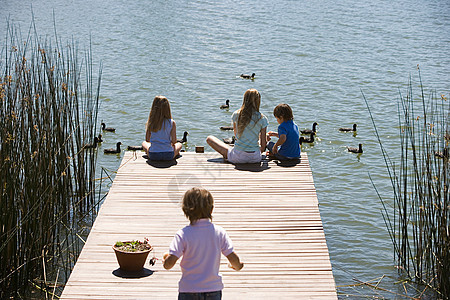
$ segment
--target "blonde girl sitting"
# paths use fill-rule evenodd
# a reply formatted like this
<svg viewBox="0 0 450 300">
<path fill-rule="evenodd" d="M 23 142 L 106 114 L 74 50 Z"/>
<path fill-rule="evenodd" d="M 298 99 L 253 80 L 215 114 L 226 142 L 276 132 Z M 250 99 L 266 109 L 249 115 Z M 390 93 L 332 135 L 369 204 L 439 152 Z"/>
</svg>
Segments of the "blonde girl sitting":
<svg viewBox="0 0 450 300">
<path fill-rule="evenodd" d="M 176 124 L 171 115 L 171 111 L 169 102 L 165 96 L 156 96 L 153 101 L 146 127 L 146 135 L 145 139 L 142 143 L 143 148 L 148 155 L 150 160 L 172 160 L 179 155 L 182 145 L 181 143 L 177 142 L 176 131 Z"/>
<path fill-rule="evenodd" d="M 234 112 L 232 116 L 233 129 L 236 139 L 234 147 L 230 147 L 216 137 L 212 136 L 208 136 L 206 141 L 211 147 L 222 155 L 226 159 L 232 163 L 256 163 L 261 161 L 261 153 L 265 151 L 266 143 L 266 131 L 268 123 L 268 118 L 259 112 L 261 97 L 259 92 L 255 89 L 249 89 L 244 94 L 242 107 Z"/>
</svg>

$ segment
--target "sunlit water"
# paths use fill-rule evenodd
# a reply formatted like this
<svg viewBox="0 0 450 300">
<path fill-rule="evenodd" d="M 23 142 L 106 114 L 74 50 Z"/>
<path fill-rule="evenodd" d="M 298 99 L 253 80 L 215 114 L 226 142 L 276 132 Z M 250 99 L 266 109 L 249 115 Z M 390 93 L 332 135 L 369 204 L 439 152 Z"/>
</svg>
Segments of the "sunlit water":
<svg viewBox="0 0 450 300">
<path fill-rule="evenodd" d="M 262 94 L 261 111 L 270 118 L 269 130 L 276 130 L 277 123 L 272 114 L 273 108 L 280 102 L 289 103 L 294 111 L 295 120 L 301 128 L 310 128 L 314 121 L 319 123 L 317 141 L 302 148 L 309 156 L 319 200 L 321 213 L 338 291 L 343 294 L 374 294 L 367 289 L 342 287 L 355 283 L 354 278 L 365 282 L 385 275 L 382 286 L 390 290 L 397 290 L 392 246 L 381 215 L 381 204 L 369 179 L 369 172 L 382 195 L 387 199 L 391 197 L 389 180 L 362 93 L 368 100 L 381 138 L 388 152 L 394 156 L 398 151 L 397 101 L 400 92 L 405 93 L 410 74 L 413 79 L 415 91 L 419 95 L 417 64 L 419 64 L 426 94 L 433 88 L 439 94 L 449 94 L 450 2 L 443 0 L 345 1 L 266 1 L 114 1 L 0 0 L 0 40 L 3 47 L 7 20 L 20 27 L 24 36 L 29 28 L 33 11 L 38 34 L 53 37 L 55 22 L 58 36 L 63 41 L 74 38 L 82 50 L 88 46 L 91 37 L 94 61 L 103 63 L 100 117 L 109 126 L 116 127 L 116 133 L 104 133 L 104 142 L 99 149 L 98 164 L 111 172 L 117 169 L 122 155 L 103 155 L 103 149 L 113 147 L 118 140 L 125 145 L 139 145 L 144 137 L 144 128 L 153 96 L 161 94 L 169 98 L 180 138 L 184 130 L 189 131 L 187 151 L 192 151 L 194 145 L 206 145 L 205 138 L 211 134 L 221 137 L 229 137 L 230 133 L 220 131 L 219 127 L 230 123 L 231 113 L 240 106 L 243 94 L 247 88 L 257 88 Z M 348 153 L 345 146 L 356 146 L 363 143 L 364 153 L 360 155 Z M 357 134 L 338 132 L 339 127 L 349 127 L 354 123 L 358 124 Z M 256 72 L 256 80 L 240 80 L 239 74 Z M 228 99 L 232 100 L 230 111 L 218 109 Z"/>
</svg>

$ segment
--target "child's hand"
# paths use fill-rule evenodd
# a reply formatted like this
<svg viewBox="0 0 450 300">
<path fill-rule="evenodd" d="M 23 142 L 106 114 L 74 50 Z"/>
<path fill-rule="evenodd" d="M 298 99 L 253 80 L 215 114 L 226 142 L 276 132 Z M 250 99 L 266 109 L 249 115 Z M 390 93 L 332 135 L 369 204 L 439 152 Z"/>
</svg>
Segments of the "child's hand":
<svg viewBox="0 0 450 300">
<path fill-rule="evenodd" d="M 229 260 L 228 267 L 233 269 L 234 270 L 238 271 L 242 269 L 244 265 L 240 260 L 238 256 L 233 252 L 227 256 L 228 262 Z"/>
<path fill-rule="evenodd" d="M 241 264 L 237 267 L 236 268 L 234 267 L 233 266 L 231 263 L 228 263 L 228 267 L 236 271 L 238 271 L 242 269 L 244 265 L 243 263 L 239 263 Z"/>
<path fill-rule="evenodd" d="M 278 146 L 275 144 L 272 149 L 272 153 L 275 154 L 279 153 L 278 152 Z"/>
<path fill-rule="evenodd" d="M 267 136 L 275 136 L 277 133 L 273 131 L 269 131 L 267 134 L 269 135 Z"/>
<path fill-rule="evenodd" d="M 163 262 L 166 260 L 169 255 L 169 253 L 167 252 L 163 254 Z"/>
</svg>

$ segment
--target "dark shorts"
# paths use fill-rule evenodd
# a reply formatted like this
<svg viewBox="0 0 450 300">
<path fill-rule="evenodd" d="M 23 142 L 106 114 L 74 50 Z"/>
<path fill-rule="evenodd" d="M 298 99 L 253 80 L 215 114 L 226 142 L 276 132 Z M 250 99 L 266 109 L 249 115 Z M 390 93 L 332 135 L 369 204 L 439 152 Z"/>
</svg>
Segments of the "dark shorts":
<svg viewBox="0 0 450 300">
<path fill-rule="evenodd" d="M 179 293 L 178 298 L 178 300 L 218 300 L 222 299 L 222 291 L 216 291 L 212 292 L 194 293 Z"/>
<path fill-rule="evenodd" d="M 148 154 L 149 160 L 163 161 L 172 160 L 174 159 L 174 151 L 171 151 L 167 152 L 149 152 Z"/>
<path fill-rule="evenodd" d="M 296 157 L 287 157 L 282 155 L 278 153 L 277 154 L 273 154 L 273 153 L 272 150 L 275 144 L 274 142 L 269 142 L 266 147 L 269 151 L 271 155 L 274 155 L 275 158 L 279 160 L 297 160 L 300 158 Z"/>
</svg>

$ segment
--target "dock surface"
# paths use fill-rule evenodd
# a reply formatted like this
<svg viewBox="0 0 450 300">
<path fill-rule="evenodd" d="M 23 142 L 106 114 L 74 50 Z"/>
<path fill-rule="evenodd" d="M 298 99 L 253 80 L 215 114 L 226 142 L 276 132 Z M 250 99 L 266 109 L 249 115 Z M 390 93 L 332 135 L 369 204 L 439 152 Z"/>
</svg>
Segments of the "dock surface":
<svg viewBox="0 0 450 300">
<path fill-rule="evenodd" d="M 139 276 L 130 276 L 120 271 L 112 246 L 117 241 L 149 239 L 158 258 L 167 251 L 174 234 L 189 223 L 180 209 L 180 201 L 185 191 L 194 186 L 202 186 L 211 192 L 215 201 L 213 222 L 223 227 L 232 239 L 235 250 L 245 264 L 243 269 L 237 272 L 227 267 L 227 259 L 222 256 L 220 268 L 224 284 L 223 299 L 337 299 L 336 289 L 318 205 L 312 174 L 306 153 L 302 153 L 301 163 L 285 167 L 276 161 L 263 160 L 262 164 L 235 165 L 224 162 L 218 153 L 183 153 L 176 163 L 153 163 L 146 160 L 143 152 L 125 152 L 120 168 L 100 210 L 86 242 L 62 294 L 62 299 L 177 299 L 179 281 L 181 272 L 178 261 L 174 268 L 168 271 L 163 268 L 159 259 L 154 267 L 148 264 L 149 256 L 144 269 Z"/>
</svg>

